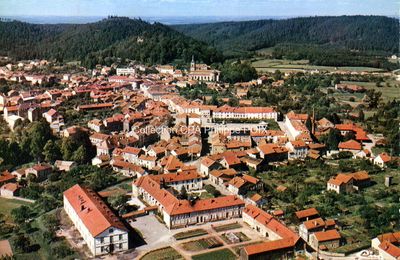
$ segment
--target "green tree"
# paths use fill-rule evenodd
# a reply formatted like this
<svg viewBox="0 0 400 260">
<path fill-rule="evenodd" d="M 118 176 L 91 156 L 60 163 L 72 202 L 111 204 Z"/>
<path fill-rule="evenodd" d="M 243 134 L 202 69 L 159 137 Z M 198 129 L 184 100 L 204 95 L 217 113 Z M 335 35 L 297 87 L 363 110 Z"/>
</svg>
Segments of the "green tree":
<svg viewBox="0 0 400 260">
<path fill-rule="evenodd" d="M 50 140 L 49 139 L 43 149 L 43 154 L 47 162 L 54 163 L 57 159 L 61 159 L 62 158 L 60 148 L 54 141 Z"/>
<path fill-rule="evenodd" d="M 56 246 L 52 248 L 52 252 L 58 259 L 62 259 L 73 254 L 73 252 L 65 243 L 61 243 L 61 244 Z"/>
<path fill-rule="evenodd" d="M 342 138 L 340 131 L 336 129 L 331 129 L 328 134 L 326 141 L 326 145 L 329 150 L 337 150 L 338 148 L 338 144 L 341 142 Z"/>
<path fill-rule="evenodd" d="M 382 92 L 378 91 L 375 91 L 375 89 L 370 89 L 368 90 L 367 90 L 365 95 L 364 98 L 365 103 L 367 103 L 369 108 L 377 108 L 381 100 Z"/>
<path fill-rule="evenodd" d="M 31 210 L 28 206 L 22 205 L 21 207 L 17 208 L 11 210 L 11 215 L 13 219 L 16 223 L 22 223 L 28 220 L 31 216 Z"/>
<path fill-rule="evenodd" d="M 358 120 L 362 122 L 365 120 L 365 115 L 362 109 L 360 109 L 358 115 Z"/>
<path fill-rule="evenodd" d="M 73 154 L 73 160 L 78 163 L 81 164 L 82 164 L 87 161 L 87 154 L 85 146 L 81 145 Z"/>
<path fill-rule="evenodd" d="M 18 252 L 22 253 L 26 253 L 30 252 L 31 242 L 28 236 L 27 236 L 23 234 L 18 234 L 15 238 L 13 243 L 15 248 L 16 248 Z"/>
</svg>

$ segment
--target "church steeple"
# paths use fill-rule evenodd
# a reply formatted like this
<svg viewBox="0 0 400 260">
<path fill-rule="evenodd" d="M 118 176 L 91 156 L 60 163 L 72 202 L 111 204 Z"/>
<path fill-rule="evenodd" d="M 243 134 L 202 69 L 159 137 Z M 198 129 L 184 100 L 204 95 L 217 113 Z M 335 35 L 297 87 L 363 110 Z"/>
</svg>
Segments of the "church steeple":
<svg viewBox="0 0 400 260">
<path fill-rule="evenodd" d="M 196 64 L 194 59 L 194 55 L 192 55 L 192 59 L 190 67 L 190 71 L 195 71 L 196 69 Z"/>
</svg>

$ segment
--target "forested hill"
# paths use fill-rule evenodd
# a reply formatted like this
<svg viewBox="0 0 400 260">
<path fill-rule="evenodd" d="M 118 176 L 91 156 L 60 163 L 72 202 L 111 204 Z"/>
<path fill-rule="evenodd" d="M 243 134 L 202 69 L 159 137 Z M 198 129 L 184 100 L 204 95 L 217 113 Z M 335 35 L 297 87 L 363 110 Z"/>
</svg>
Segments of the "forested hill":
<svg viewBox="0 0 400 260">
<path fill-rule="evenodd" d="M 399 19 L 380 16 L 340 16 L 336 17 L 313 17 L 297 18 L 282 20 L 266 20 L 235 22 L 227 22 L 203 24 L 179 25 L 173 27 L 183 33 L 196 39 L 207 42 L 225 53 L 253 51 L 281 44 L 304 44 L 327 45 L 334 47 L 363 51 L 384 51 L 388 53 L 398 53 L 399 49 Z"/>
<path fill-rule="evenodd" d="M 61 24 L 57 25 L 44 25 L 24 23 L 18 21 L 0 22 L 0 55 L 6 55 L 17 59 L 40 58 L 56 58 L 61 61 L 80 60 L 85 66 L 92 67 L 97 63 L 109 64 L 117 58 L 127 58 L 151 64 L 172 62 L 177 59 L 186 62 L 194 55 L 204 62 L 210 63 L 220 61 L 223 57 L 214 49 L 206 44 L 187 36 L 159 23 L 150 24 L 139 19 L 131 19 L 123 17 L 111 17 L 95 23 L 72 25 Z"/>
</svg>

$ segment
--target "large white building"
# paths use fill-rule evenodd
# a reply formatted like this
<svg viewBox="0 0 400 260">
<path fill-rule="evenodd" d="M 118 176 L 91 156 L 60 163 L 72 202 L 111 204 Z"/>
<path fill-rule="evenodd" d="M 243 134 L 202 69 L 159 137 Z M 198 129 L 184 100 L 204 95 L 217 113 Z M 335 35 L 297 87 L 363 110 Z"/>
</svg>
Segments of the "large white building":
<svg viewBox="0 0 400 260">
<path fill-rule="evenodd" d="M 162 188 L 160 184 L 149 176 L 143 176 L 133 183 L 132 187 L 133 189 L 132 195 L 136 197 L 140 196 L 145 202 L 152 206 L 157 206 L 159 211 L 162 215 L 165 223 L 168 228 L 176 228 L 203 223 L 241 217 L 244 206 L 244 201 L 235 196 L 228 196 L 208 199 L 186 200 L 181 200 L 176 197 L 168 190 Z"/>
<path fill-rule="evenodd" d="M 272 119 L 277 121 L 278 117 L 278 112 L 274 108 L 270 107 L 231 107 L 225 104 L 224 106 L 214 109 L 212 117 L 216 119 L 257 119 L 261 120 Z"/>
<path fill-rule="evenodd" d="M 129 249 L 128 236 L 128 229 L 93 190 L 84 188 L 77 184 L 64 192 L 63 198 L 64 202 L 64 209 L 67 214 L 83 238 L 92 254 L 95 256 L 124 251 Z"/>
</svg>

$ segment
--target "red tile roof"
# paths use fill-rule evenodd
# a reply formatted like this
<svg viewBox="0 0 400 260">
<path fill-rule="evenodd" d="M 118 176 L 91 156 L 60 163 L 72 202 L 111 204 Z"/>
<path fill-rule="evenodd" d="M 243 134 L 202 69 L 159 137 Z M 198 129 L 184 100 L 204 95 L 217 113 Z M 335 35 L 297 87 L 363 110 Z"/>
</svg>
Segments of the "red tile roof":
<svg viewBox="0 0 400 260">
<path fill-rule="evenodd" d="M 315 236 L 318 242 L 324 242 L 333 240 L 337 240 L 341 238 L 341 236 L 339 232 L 337 230 L 333 229 L 334 230 L 322 231 L 314 233 Z"/>
<path fill-rule="evenodd" d="M 70 204 L 78 216 L 89 231 L 93 237 L 95 237 L 111 227 L 113 227 L 121 230 L 128 231 L 125 226 L 119 219 L 94 191 L 84 188 L 77 184 L 64 192 L 64 197 Z"/>
<path fill-rule="evenodd" d="M 307 209 L 295 212 L 297 218 L 300 219 L 301 219 L 314 216 L 319 216 L 319 212 L 314 208 L 311 208 Z"/>
<path fill-rule="evenodd" d="M 247 255 L 253 255 L 267 252 L 271 251 L 284 249 L 292 247 L 296 244 L 299 239 L 299 237 L 295 232 L 291 230 L 282 223 L 276 219 L 271 215 L 257 207 L 252 205 L 247 205 L 243 212 L 263 225 L 273 232 L 277 234 L 281 239 L 266 242 L 259 244 L 246 246 L 244 249 Z"/>
<path fill-rule="evenodd" d="M 197 172 L 196 170 L 192 170 L 190 171 L 180 172 L 168 174 L 152 175 L 150 175 L 148 176 L 159 183 L 160 183 L 163 181 L 168 184 L 168 183 L 177 182 L 188 181 L 198 179 L 202 178 L 201 177 Z"/>
<path fill-rule="evenodd" d="M 342 184 L 346 184 L 350 182 L 353 178 L 353 176 L 340 173 L 336 177 L 332 178 L 327 182 L 336 186 L 341 186 Z"/>
<path fill-rule="evenodd" d="M 4 183 L 5 182 L 10 181 L 16 178 L 16 177 L 12 175 L 9 171 L 3 171 L 5 172 L 1 172 L 0 175 L 0 183 Z"/>
<path fill-rule="evenodd" d="M 385 164 L 386 163 L 390 161 L 391 161 L 391 156 L 386 153 L 382 153 L 378 155 L 382 160 Z"/>
<path fill-rule="evenodd" d="M 392 256 L 396 259 L 400 259 L 400 248 L 387 241 L 383 241 L 379 246 L 380 250 L 381 249 L 387 253 Z"/>
<path fill-rule="evenodd" d="M 345 142 L 340 142 L 338 146 L 339 149 L 352 150 L 362 150 L 362 145 L 358 142 L 354 140 L 350 140 Z"/>
<path fill-rule="evenodd" d="M 192 204 L 187 200 L 180 200 L 176 198 L 173 194 L 166 190 L 161 188 L 159 183 L 158 183 L 149 176 L 145 176 L 138 179 L 135 183 L 136 187 L 140 187 L 143 189 L 159 202 L 164 208 L 165 212 L 170 215 L 178 215 L 208 210 L 237 206 L 244 206 L 244 201 L 235 196 L 229 196 L 207 199 L 203 199 L 197 200 Z"/>
<path fill-rule="evenodd" d="M 6 184 L 5 184 L 2 186 L 1 187 L 2 190 L 6 190 L 14 192 L 18 190 L 20 187 L 20 185 L 16 183 L 8 183 Z"/>
</svg>

